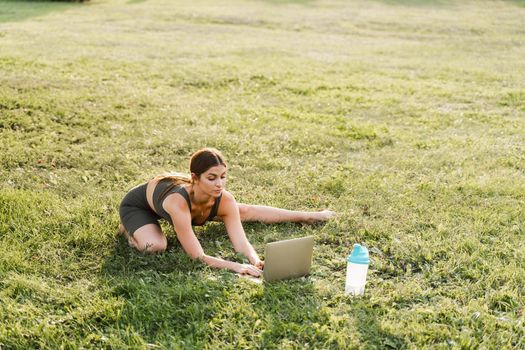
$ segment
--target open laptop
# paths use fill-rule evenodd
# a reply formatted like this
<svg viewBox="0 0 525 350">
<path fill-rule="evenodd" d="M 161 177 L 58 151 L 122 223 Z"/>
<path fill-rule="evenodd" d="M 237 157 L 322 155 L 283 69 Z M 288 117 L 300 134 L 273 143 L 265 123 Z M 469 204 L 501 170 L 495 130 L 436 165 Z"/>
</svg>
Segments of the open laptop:
<svg viewBox="0 0 525 350">
<path fill-rule="evenodd" d="M 266 244 L 266 249 L 264 255 L 264 268 L 262 278 L 246 275 L 237 275 L 257 283 L 262 283 L 263 279 L 267 282 L 278 281 L 286 279 L 304 276 L 309 274 L 312 263 L 312 256 L 314 248 L 314 236 L 304 237 L 284 240 Z"/>
<path fill-rule="evenodd" d="M 267 244 L 265 250 L 265 261 L 263 277 L 266 282 L 269 282 L 309 275 L 312 260 L 314 241 L 314 236 L 308 236 L 306 237 L 278 241 Z"/>
<path fill-rule="evenodd" d="M 267 282 L 277 281 L 304 276 L 309 274 L 310 270 L 313 252 L 314 240 L 313 236 L 278 241 L 267 244 L 265 250 L 265 263 L 262 278 L 246 275 L 242 275 L 238 274 L 239 277 L 245 278 L 259 284 L 263 282 L 263 278 Z"/>
</svg>

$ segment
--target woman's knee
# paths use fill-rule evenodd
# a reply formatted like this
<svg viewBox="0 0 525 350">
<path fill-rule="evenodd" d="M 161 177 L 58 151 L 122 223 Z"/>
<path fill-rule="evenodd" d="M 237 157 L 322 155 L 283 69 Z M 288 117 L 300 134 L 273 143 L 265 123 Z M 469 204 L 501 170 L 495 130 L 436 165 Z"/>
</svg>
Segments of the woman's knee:
<svg viewBox="0 0 525 350">
<path fill-rule="evenodd" d="M 147 252 L 156 254 L 157 253 L 162 253 L 166 251 L 167 247 L 167 243 L 164 242 L 160 243 L 158 242 L 146 249 Z"/>
<path fill-rule="evenodd" d="M 139 251 L 143 251 L 151 253 L 160 253 L 165 251 L 167 247 L 167 240 L 165 236 L 157 225 L 146 225 L 135 231 L 134 235 L 134 239 L 136 243 L 136 247 Z"/>
<path fill-rule="evenodd" d="M 152 253 L 161 253 L 166 251 L 167 247 L 167 241 L 165 237 L 162 239 L 149 239 L 143 242 L 139 243 L 139 245 L 138 249 L 145 252 Z"/>
</svg>

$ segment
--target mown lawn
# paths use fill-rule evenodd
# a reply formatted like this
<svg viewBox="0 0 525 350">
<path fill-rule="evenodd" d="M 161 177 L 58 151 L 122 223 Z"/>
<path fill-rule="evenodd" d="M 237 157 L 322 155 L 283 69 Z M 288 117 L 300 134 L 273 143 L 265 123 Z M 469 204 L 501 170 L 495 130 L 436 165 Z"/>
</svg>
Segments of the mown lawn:
<svg viewBox="0 0 525 350">
<path fill-rule="evenodd" d="M 525 3 L 521 1 L 478 1 L 370 0 L 364 1 L 252 0 L 246 1 L 96 0 L 81 4 L 0 0 L 0 349 L 155 348 L 403 349 L 424 348 L 525 349 L 525 136 Z M 154 257 L 133 252 L 117 234 L 119 202 L 128 189 L 164 171 L 186 171 L 191 152 L 205 145 L 221 149 L 230 163 L 228 188 L 240 202 L 309 210 L 329 208 L 338 212 L 337 220 L 316 226 L 245 224 L 247 235 L 261 255 L 267 241 L 313 234 L 316 242 L 312 274 L 308 278 L 257 286 L 226 271 L 213 270 L 187 259 L 170 230 L 168 252 Z M 345 259 L 355 241 L 370 247 L 372 260 L 365 297 L 353 299 L 344 295 Z M 238 261 L 219 222 L 196 230 L 206 252 Z"/>
</svg>

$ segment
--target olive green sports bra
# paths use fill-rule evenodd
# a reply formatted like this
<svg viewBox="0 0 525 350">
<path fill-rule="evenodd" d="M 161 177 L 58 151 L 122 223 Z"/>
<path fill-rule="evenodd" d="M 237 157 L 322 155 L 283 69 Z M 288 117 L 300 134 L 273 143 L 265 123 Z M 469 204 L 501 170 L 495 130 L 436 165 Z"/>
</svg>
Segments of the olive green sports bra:
<svg viewBox="0 0 525 350">
<path fill-rule="evenodd" d="M 160 217 L 165 219 L 172 225 L 173 225 L 170 214 L 165 211 L 162 205 L 165 198 L 169 195 L 173 193 L 178 193 L 184 197 L 188 205 L 190 212 L 192 208 L 190 197 L 187 191 L 184 186 L 180 185 L 175 187 L 161 198 L 160 199 L 160 195 L 171 185 L 171 179 L 161 179 L 157 184 L 154 190 L 153 197 L 153 202 L 155 210 Z M 201 224 L 197 224 L 192 221 L 192 226 L 199 226 L 203 225 L 208 221 L 213 219 L 217 214 L 219 204 L 222 197 L 222 192 L 221 195 L 216 198 L 213 206 L 207 219 Z"/>
</svg>

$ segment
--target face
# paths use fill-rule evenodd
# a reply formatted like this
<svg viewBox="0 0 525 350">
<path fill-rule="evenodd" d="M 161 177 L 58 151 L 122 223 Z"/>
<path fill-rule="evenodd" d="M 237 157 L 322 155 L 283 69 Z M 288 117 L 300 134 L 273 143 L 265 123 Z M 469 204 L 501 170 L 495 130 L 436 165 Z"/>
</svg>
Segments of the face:
<svg viewBox="0 0 525 350">
<path fill-rule="evenodd" d="M 200 178 L 195 181 L 195 184 L 199 186 L 203 192 L 209 195 L 214 197 L 218 197 L 224 188 L 226 181 L 226 167 L 222 165 L 218 165 L 210 168 L 200 176 Z"/>
</svg>

